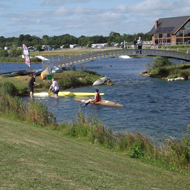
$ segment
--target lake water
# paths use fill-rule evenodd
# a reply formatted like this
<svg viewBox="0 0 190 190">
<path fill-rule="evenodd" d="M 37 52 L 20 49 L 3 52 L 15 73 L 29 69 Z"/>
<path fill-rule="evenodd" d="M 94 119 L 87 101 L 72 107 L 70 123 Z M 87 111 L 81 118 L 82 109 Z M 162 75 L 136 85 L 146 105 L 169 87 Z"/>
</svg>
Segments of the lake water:
<svg viewBox="0 0 190 190">
<path fill-rule="evenodd" d="M 88 70 L 93 70 L 102 75 L 104 75 L 113 81 L 115 85 L 111 86 L 103 85 L 98 87 L 99 91 L 106 94 L 101 98 L 123 104 L 123 108 L 100 106 L 102 105 L 90 105 L 83 107 L 80 102 L 73 101 L 74 97 L 60 97 L 56 99 L 52 97 L 46 97 L 34 98 L 43 102 L 53 113 L 59 123 L 64 122 L 70 122 L 75 119 L 80 108 L 85 117 L 99 117 L 107 128 L 111 127 L 113 131 L 119 132 L 132 131 L 137 131 L 141 133 L 161 139 L 165 133 L 166 136 L 181 137 L 182 131 L 185 132 L 190 120 L 190 81 L 180 81 L 170 82 L 159 79 L 140 76 L 139 73 L 146 70 L 146 63 L 151 63 L 153 58 L 147 57 L 143 58 L 133 58 L 129 59 L 109 58 L 101 59 L 82 64 Z M 76 89 L 72 89 L 72 91 L 79 92 L 94 92 L 97 87 L 90 86 Z M 26 65 L 22 64 L 18 64 L 17 69 L 28 69 Z M 35 64 L 36 69 L 41 68 L 41 64 Z M 180 61 L 175 60 L 174 63 L 180 63 Z M 29 97 L 23 98 L 27 102 Z M 80 69 L 81 65 L 75 66 Z M 22 68 L 19 68 L 19 65 L 22 65 Z M 0 65 L 1 68 L 2 63 Z"/>
</svg>

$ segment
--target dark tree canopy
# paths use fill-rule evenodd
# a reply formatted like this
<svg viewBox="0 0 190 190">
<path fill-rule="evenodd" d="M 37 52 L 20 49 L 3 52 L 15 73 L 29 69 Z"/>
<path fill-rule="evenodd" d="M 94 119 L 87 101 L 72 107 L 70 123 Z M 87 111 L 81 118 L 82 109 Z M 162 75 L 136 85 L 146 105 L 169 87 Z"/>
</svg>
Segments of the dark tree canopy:
<svg viewBox="0 0 190 190">
<path fill-rule="evenodd" d="M 132 34 L 126 34 L 120 35 L 119 33 L 111 31 L 109 35 L 109 36 L 96 35 L 94 36 L 86 36 L 82 35 L 78 38 L 69 34 L 65 34 L 58 36 L 53 36 L 51 37 L 47 35 L 43 35 L 42 39 L 36 36 L 32 36 L 29 34 L 25 34 L 27 35 L 22 34 L 21 33 L 19 37 L 12 37 L 6 38 L 2 36 L 0 36 L 0 47 L 2 48 L 7 46 L 9 47 L 18 46 L 16 47 L 21 47 L 23 43 L 27 45 L 28 46 L 34 46 L 38 47 L 44 45 L 49 45 L 53 47 L 59 47 L 63 45 L 67 47 L 68 47 L 69 44 L 77 44 L 81 46 L 89 46 L 90 44 L 97 43 L 106 43 L 111 44 L 112 42 L 119 43 L 123 42 L 124 40 L 127 42 L 133 42 L 134 38 L 138 38 L 140 35 L 144 41 L 151 40 L 151 36 L 148 35 L 148 33 L 141 33 L 130 35 Z"/>
</svg>

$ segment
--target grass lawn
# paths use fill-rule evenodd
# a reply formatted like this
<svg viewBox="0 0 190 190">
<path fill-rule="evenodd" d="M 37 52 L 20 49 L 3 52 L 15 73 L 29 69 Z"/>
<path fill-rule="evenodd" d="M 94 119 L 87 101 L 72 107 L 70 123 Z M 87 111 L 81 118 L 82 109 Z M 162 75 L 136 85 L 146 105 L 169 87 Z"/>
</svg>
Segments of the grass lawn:
<svg viewBox="0 0 190 190">
<path fill-rule="evenodd" d="M 19 189 L 44 189 L 79 190 L 101 189 L 112 190 L 146 190 L 150 189 L 171 190 L 187 190 L 190 186 L 190 177 L 167 171 L 163 169 L 151 166 L 134 159 L 128 158 L 123 153 L 115 153 L 106 149 L 101 148 L 97 146 L 79 141 L 75 139 L 69 138 L 61 134 L 61 133 L 19 122 L 10 120 L 0 117 L 0 169 L 1 173 L 0 178 L 0 189 L 7 189 L 12 190 Z"/>
</svg>

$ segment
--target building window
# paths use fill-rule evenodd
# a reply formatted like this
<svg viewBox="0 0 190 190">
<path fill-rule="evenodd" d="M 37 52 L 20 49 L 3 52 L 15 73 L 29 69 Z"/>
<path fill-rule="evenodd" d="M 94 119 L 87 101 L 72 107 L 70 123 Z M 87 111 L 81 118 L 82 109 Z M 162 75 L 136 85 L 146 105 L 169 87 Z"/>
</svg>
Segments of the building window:
<svg viewBox="0 0 190 190">
<path fill-rule="evenodd" d="M 167 33 L 163 33 L 163 38 L 166 38 L 167 37 Z"/>
<path fill-rule="evenodd" d="M 159 34 L 159 38 L 162 38 L 162 34 Z"/>
<path fill-rule="evenodd" d="M 184 25 L 185 30 L 187 28 L 190 28 L 190 21 L 188 22 Z"/>
<path fill-rule="evenodd" d="M 155 38 L 159 38 L 159 35 L 157 34 L 155 34 Z"/>
<path fill-rule="evenodd" d="M 180 44 L 183 43 L 183 38 L 177 38 L 176 41 L 176 43 Z"/>
<path fill-rule="evenodd" d="M 184 36 L 190 36 L 190 29 L 185 29 L 184 34 Z"/>
<path fill-rule="evenodd" d="M 183 30 L 181 30 L 183 29 L 179 30 L 176 34 L 177 37 L 179 37 L 183 36 Z"/>
<path fill-rule="evenodd" d="M 184 38 L 184 43 L 189 44 L 190 44 L 190 38 Z"/>
</svg>

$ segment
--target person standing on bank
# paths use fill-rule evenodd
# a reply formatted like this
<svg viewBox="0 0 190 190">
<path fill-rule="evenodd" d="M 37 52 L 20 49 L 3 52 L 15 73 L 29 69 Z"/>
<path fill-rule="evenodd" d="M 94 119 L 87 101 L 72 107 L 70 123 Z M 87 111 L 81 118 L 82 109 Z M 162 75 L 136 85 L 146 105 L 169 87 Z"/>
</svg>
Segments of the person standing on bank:
<svg viewBox="0 0 190 190">
<path fill-rule="evenodd" d="M 32 99 L 33 95 L 33 91 L 34 85 L 38 85 L 35 81 L 36 76 L 37 75 L 33 74 L 32 73 L 31 78 L 29 82 L 29 86 L 28 84 L 30 91 L 30 96 Z"/>
<path fill-rule="evenodd" d="M 141 37 L 139 37 L 139 39 L 137 41 L 138 49 L 140 54 L 142 54 L 142 42 L 143 44 Z"/>
<path fill-rule="evenodd" d="M 89 99 L 86 101 L 85 101 L 84 105 L 87 105 L 91 102 L 95 102 L 93 103 L 100 101 L 101 99 L 101 95 L 100 97 L 99 91 L 97 88 L 95 91 L 94 99 Z"/>
<path fill-rule="evenodd" d="M 58 86 L 57 80 L 56 82 L 54 78 L 52 78 L 52 83 L 48 91 L 49 94 L 51 90 L 54 94 L 55 96 L 55 98 L 58 98 L 59 88 L 59 84 Z"/>
</svg>

